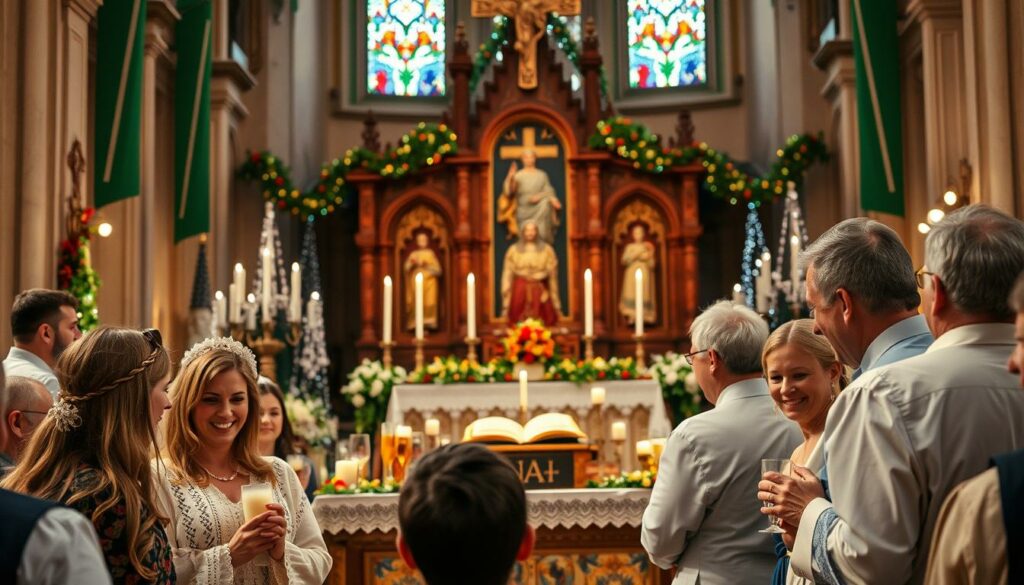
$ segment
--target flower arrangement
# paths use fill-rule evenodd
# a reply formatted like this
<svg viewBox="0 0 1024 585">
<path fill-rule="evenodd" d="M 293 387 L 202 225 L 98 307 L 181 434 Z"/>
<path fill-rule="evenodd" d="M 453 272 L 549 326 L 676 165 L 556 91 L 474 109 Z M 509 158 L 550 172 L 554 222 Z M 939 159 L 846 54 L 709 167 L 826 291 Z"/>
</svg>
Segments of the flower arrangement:
<svg viewBox="0 0 1024 585">
<path fill-rule="evenodd" d="M 662 389 L 663 395 L 668 403 L 673 420 L 673 424 L 678 424 L 683 419 L 701 412 L 703 397 L 692 370 L 684 356 L 673 352 L 669 352 L 663 355 L 657 355 L 653 357 L 653 362 L 649 370 Z"/>
<path fill-rule="evenodd" d="M 414 370 L 409 376 L 408 381 L 414 383 L 430 383 L 441 384 L 464 383 L 479 383 L 493 381 L 493 369 L 489 364 L 484 365 L 464 359 L 460 359 L 452 354 L 444 358 L 435 357 L 431 363 L 420 369 Z"/>
<path fill-rule="evenodd" d="M 532 364 L 536 362 L 546 362 L 555 356 L 556 347 L 550 332 L 541 321 L 531 318 L 520 322 L 508 330 L 502 344 L 504 351 L 504 358 L 512 362 L 522 362 L 528 364 Z"/>
<path fill-rule="evenodd" d="M 295 435 L 302 438 L 309 446 L 328 446 L 337 434 L 338 421 L 330 412 L 326 405 L 318 398 L 304 398 L 290 394 L 285 394 L 285 409 Z"/>
<path fill-rule="evenodd" d="M 354 487 L 347 485 L 342 479 L 333 477 L 326 480 L 314 493 L 316 495 L 344 495 L 367 494 L 381 494 L 394 493 L 398 491 L 400 486 L 390 479 L 383 483 L 378 478 L 371 481 L 364 479 L 360 479 Z"/>
<path fill-rule="evenodd" d="M 602 478 L 598 480 L 589 480 L 586 487 L 591 488 L 604 489 L 613 488 L 617 489 L 622 488 L 651 488 L 655 482 L 657 477 L 657 473 L 648 470 L 640 471 L 624 472 L 617 476 L 610 476 Z"/>
<path fill-rule="evenodd" d="M 631 357 L 619 358 L 613 357 L 608 360 L 599 357 L 592 360 L 572 360 L 567 358 L 557 362 L 550 363 L 545 372 L 545 379 L 555 381 L 568 381 L 580 384 L 606 380 L 625 380 L 636 379 L 646 377 L 639 372 L 635 359 Z"/>
<path fill-rule="evenodd" d="M 388 402 L 393 385 L 406 380 L 407 374 L 406 370 L 398 365 L 386 369 L 381 362 L 364 359 L 348 376 L 349 382 L 340 391 L 355 409 L 355 422 L 356 432 L 372 432 L 385 416 Z"/>
</svg>

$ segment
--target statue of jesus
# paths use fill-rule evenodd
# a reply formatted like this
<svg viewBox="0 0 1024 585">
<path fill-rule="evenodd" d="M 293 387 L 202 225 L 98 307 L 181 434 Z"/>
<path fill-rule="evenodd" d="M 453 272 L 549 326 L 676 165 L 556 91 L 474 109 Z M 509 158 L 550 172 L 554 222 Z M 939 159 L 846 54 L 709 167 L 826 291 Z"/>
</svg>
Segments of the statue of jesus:
<svg viewBox="0 0 1024 585">
<path fill-rule="evenodd" d="M 562 207 L 546 172 L 536 167 L 536 154 L 530 150 L 524 150 L 521 159 L 524 168 L 520 169 L 512 162 L 503 185 L 503 190 L 499 198 L 499 222 L 506 222 L 509 237 L 517 237 L 520 227 L 531 221 L 537 227 L 537 239 L 554 246 L 554 232 L 559 223 L 558 213 Z"/>
</svg>

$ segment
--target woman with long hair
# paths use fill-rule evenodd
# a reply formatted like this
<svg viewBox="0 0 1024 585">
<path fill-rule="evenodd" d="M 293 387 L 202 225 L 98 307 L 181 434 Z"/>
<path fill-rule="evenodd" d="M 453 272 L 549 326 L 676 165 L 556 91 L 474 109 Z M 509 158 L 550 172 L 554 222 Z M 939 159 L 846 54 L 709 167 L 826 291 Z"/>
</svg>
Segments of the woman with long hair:
<svg viewBox="0 0 1024 585">
<path fill-rule="evenodd" d="M 60 355 L 55 372 L 61 388 L 57 401 L 33 435 L 20 459 L 20 463 L 2 483 L 4 488 L 63 503 L 91 518 L 114 583 L 175 583 L 175 578 L 168 539 L 153 488 L 150 462 L 157 452 L 156 425 L 170 405 L 166 391 L 170 376 L 170 361 L 158 331 L 152 329 L 141 332 L 123 328 L 101 327 L 90 332 Z"/>
<path fill-rule="evenodd" d="M 290 456 L 299 456 L 302 460 L 302 469 L 295 469 L 306 495 L 311 500 L 317 484 L 316 476 L 312 461 L 297 449 L 296 440 L 287 413 L 284 396 L 279 386 L 267 377 L 259 376 L 257 384 L 260 396 L 259 405 L 259 453 L 264 456 L 274 456 L 288 461 Z"/>
<path fill-rule="evenodd" d="M 801 319 L 784 323 L 769 336 L 762 351 L 762 364 L 771 395 L 782 414 L 799 425 L 805 441 L 795 449 L 790 458 L 792 473 L 799 478 L 804 474 L 821 474 L 824 460 L 820 438 L 823 432 L 828 412 L 835 398 L 848 382 L 843 366 L 834 349 L 825 338 L 814 333 L 812 319 Z M 793 546 L 794 527 L 787 527 L 787 533 L 780 538 L 776 537 L 776 552 L 779 558 L 772 581 L 773 585 L 809 583 L 789 570 L 789 551 Z M 768 513 L 776 503 L 779 485 L 763 479 L 758 486 L 758 497 L 766 503 L 762 513 Z"/>
<path fill-rule="evenodd" d="M 168 417 L 163 469 L 158 480 L 158 494 L 170 517 L 169 539 L 174 550 L 175 568 L 182 581 L 201 584 L 323 583 L 332 564 L 319 527 L 297 477 L 287 463 L 275 457 L 261 457 L 258 448 L 259 429 L 256 359 L 249 349 L 228 337 L 203 340 L 186 353 L 170 392 L 175 402 Z M 270 483 L 273 503 L 267 504 L 265 511 L 245 522 L 241 498 L 243 484 Z M 269 563 L 258 562 L 268 556 Z"/>
</svg>

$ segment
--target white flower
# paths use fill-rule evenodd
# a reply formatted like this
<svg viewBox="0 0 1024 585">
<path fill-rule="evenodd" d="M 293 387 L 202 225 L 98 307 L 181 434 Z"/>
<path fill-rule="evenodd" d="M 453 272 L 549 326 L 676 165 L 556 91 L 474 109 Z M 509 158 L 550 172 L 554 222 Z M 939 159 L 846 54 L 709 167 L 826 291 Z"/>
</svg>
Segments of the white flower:
<svg viewBox="0 0 1024 585">
<path fill-rule="evenodd" d="M 677 383 L 678 379 L 677 373 L 673 371 L 669 371 L 664 377 L 665 384 L 671 386 Z"/>
<path fill-rule="evenodd" d="M 391 380 L 392 376 L 392 373 L 388 370 L 384 369 L 381 373 L 380 372 L 379 379 L 386 382 Z"/>
<path fill-rule="evenodd" d="M 407 372 L 402 366 L 398 366 L 394 368 L 395 375 L 401 380 L 407 379 Z"/>
<path fill-rule="evenodd" d="M 365 389 L 365 386 L 361 378 L 356 378 L 350 384 L 350 386 L 355 394 Z"/>
<path fill-rule="evenodd" d="M 687 391 L 693 394 L 699 394 L 699 389 L 695 374 L 691 370 L 684 379 L 684 383 Z"/>
<path fill-rule="evenodd" d="M 374 398 L 378 397 L 382 393 L 384 389 L 384 383 L 379 379 L 375 379 L 372 383 L 370 388 L 369 395 Z"/>
<path fill-rule="evenodd" d="M 362 408 L 365 404 L 365 399 L 361 394 L 356 394 L 351 398 L 352 405 L 356 408 Z"/>
</svg>

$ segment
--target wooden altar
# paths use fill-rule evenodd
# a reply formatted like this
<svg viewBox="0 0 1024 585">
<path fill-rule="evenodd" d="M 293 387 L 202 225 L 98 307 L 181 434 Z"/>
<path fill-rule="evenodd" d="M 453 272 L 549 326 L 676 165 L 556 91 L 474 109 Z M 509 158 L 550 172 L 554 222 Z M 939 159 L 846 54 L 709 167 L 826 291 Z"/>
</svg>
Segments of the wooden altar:
<svg viewBox="0 0 1024 585">
<path fill-rule="evenodd" d="M 669 585 L 672 575 L 652 565 L 640 544 L 640 527 L 643 512 L 649 500 L 650 490 L 640 489 L 605 490 L 527 490 L 529 523 L 537 530 L 537 541 L 534 552 L 527 561 L 516 564 L 511 583 L 517 585 L 539 585 L 543 583 L 632 583 L 636 585 Z M 313 500 L 313 510 L 324 534 L 333 562 L 327 585 L 410 585 L 423 583 L 421 577 L 402 562 L 395 548 L 395 539 L 398 527 L 397 494 L 381 495 L 319 496 Z"/>
<path fill-rule="evenodd" d="M 537 88 L 525 91 L 518 84 L 519 55 L 513 50 L 515 26 L 509 26 L 510 39 L 502 61 L 493 64 L 493 78 L 470 93 L 472 58 L 464 35 L 458 33 L 449 63 L 451 105 L 444 118 L 458 136 L 458 152 L 427 170 L 395 182 L 364 172 L 352 172 L 347 180 L 358 195 L 358 233 L 361 320 L 357 345 L 359 357 L 379 357 L 383 315 L 383 279 L 388 274 L 395 280 L 394 362 L 406 365 L 413 363 L 414 340 L 408 325 L 408 259 L 415 248 L 433 251 L 438 268 L 436 324 L 429 325 L 424 349 L 428 360 L 434 355 L 463 354 L 467 328 L 466 276 L 475 274 L 478 330 L 484 360 L 492 356 L 507 324 L 500 296 L 501 263 L 512 232 L 499 223 L 498 192 L 511 163 L 526 150 L 535 152 L 540 166 L 549 174 L 562 207 L 553 247 L 559 256 L 560 308 L 553 331 L 564 353 L 580 355 L 583 324 L 583 270 L 593 270 L 595 355 L 631 355 L 636 350 L 632 322 L 618 307 L 625 280 L 622 254 L 637 226 L 654 249 L 653 293 L 657 314 L 646 324 L 644 344 L 648 354 L 687 348 L 687 330 L 698 309 L 697 239 L 703 231 L 698 214 L 698 190 L 704 173 L 700 164 L 668 170 L 662 175 L 642 174 L 630 162 L 586 146 L 597 122 L 615 112 L 602 95 L 600 85 L 601 60 L 593 27 L 588 25 L 579 61 L 582 95 L 576 96 L 546 34 L 537 43 Z M 366 123 L 364 146 L 377 151 L 382 147 L 371 116 Z M 685 111 L 673 142 L 691 143 L 693 128 Z"/>
</svg>

